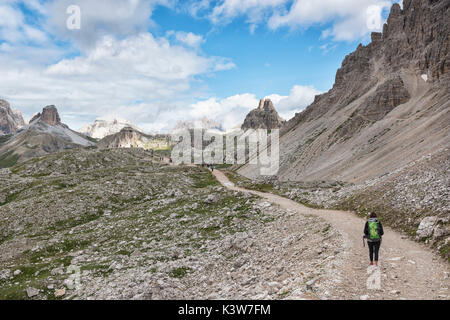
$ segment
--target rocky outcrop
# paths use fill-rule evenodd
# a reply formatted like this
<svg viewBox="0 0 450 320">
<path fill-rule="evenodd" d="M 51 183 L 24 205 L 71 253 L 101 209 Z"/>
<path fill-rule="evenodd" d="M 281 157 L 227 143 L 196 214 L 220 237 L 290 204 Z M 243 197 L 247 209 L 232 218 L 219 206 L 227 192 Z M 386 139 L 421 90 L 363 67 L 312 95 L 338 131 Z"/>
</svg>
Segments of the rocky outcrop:
<svg viewBox="0 0 450 320">
<path fill-rule="evenodd" d="M 44 108 L 42 114 L 40 118 L 40 120 L 48 124 L 53 126 L 61 124 L 61 120 L 56 107 L 52 105 L 53 106 L 48 106 Z"/>
<path fill-rule="evenodd" d="M 12 110 L 8 102 L 4 100 L 0 100 L 0 135 L 7 135 L 15 133 L 19 129 L 25 126 L 25 122 L 22 115 L 20 111 L 16 110 Z"/>
<path fill-rule="evenodd" d="M 255 129 L 272 129 L 279 128 L 283 125 L 284 121 L 278 114 L 278 113 L 274 107 L 272 101 L 269 99 L 261 99 L 257 108 L 253 110 L 247 115 L 241 128 L 242 130 Z"/>
<path fill-rule="evenodd" d="M 138 131 L 131 127 L 125 127 L 119 132 L 115 134 L 107 136 L 98 142 L 98 146 L 101 148 L 141 148 L 147 150 L 165 150 L 170 148 L 169 140 L 167 135 L 147 135 L 143 133 Z"/>
<path fill-rule="evenodd" d="M 371 125 L 380 120 L 381 120 L 396 107 L 410 100 L 410 95 L 405 86 L 401 76 L 396 75 L 379 85 L 373 93 L 368 96 L 362 104 L 361 107 L 354 111 L 344 123 L 335 130 L 335 139 L 331 139 L 334 144 L 337 140 L 342 139 L 346 140 L 352 137 L 363 128 L 366 126 Z"/>
<path fill-rule="evenodd" d="M 61 121 L 57 108 L 53 105 L 49 106 L 44 107 L 42 113 L 35 113 L 32 117 L 30 121 L 30 123 L 32 123 L 36 121 L 40 121 L 52 126 L 61 125 Z"/>
</svg>

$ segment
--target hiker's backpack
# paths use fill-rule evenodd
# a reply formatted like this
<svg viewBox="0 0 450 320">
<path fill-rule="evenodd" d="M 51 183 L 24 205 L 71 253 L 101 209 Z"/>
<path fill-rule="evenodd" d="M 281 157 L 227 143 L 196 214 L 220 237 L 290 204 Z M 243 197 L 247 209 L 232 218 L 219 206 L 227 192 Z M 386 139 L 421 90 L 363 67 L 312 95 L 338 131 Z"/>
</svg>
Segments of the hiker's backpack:
<svg viewBox="0 0 450 320">
<path fill-rule="evenodd" d="M 379 222 L 376 220 L 372 220 L 374 221 L 368 221 L 369 233 L 369 239 L 372 240 L 380 240 L 379 229 Z"/>
</svg>

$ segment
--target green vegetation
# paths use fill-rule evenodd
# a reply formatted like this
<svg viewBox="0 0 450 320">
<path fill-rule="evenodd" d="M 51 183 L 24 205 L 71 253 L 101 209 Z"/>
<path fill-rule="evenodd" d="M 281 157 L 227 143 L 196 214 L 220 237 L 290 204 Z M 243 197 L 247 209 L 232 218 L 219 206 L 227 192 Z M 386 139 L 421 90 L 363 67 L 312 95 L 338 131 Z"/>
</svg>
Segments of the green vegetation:
<svg viewBox="0 0 450 320">
<path fill-rule="evenodd" d="M 38 298 L 55 299 L 53 290 L 46 289 L 49 283 L 55 284 L 55 289 L 59 288 L 67 277 L 67 273 L 51 275 L 53 268 L 66 268 L 74 262 L 91 278 L 106 277 L 123 268 L 138 266 L 153 273 L 158 273 L 155 263 L 159 261 L 169 262 L 188 256 L 196 256 L 207 252 L 209 241 L 248 230 L 249 226 L 260 225 L 275 218 L 262 213 L 255 203 L 255 198 L 233 193 L 222 187 L 208 169 L 194 166 L 171 166 L 152 162 L 151 153 L 140 150 L 101 150 L 95 149 L 62 152 L 30 160 L 12 168 L 15 173 L 6 177 L 0 191 L 3 195 L 0 206 L 0 249 L 17 246 L 15 239 L 26 239 L 27 245 L 15 248 L 14 255 L 7 263 L 12 272 L 24 266 L 28 268 L 23 276 L 0 281 L 0 298 L 27 299 L 26 288 L 30 286 L 41 290 Z M 163 270 L 176 278 L 182 278 L 189 275 L 190 267 Z M 216 195 L 212 202 L 207 198 L 212 194 Z M 145 254 L 133 255 L 137 251 Z"/>
<path fill-rule="evenodd" d="M 217 180 L 209 170 L 205 169 L 203 169 L 203 170 L 195 172 L 195 173 L 190 175 L 190 178 L 194 180 L 193 187 L 196 188 L 204 188 L 212 186 L 218 186 L 220 185 Z"/>
<path fill-rule="evenodd" d="M 179 267 L 181 268 L 176 268 L 169 272 L 169 276 L 175 278 L 183 278 L 190 270 L 190 268 L 184 267 Z"/>
<path fill-rule="evenodd" d="M 6 168 L 14 166 L 17 162 L 20 156 L 13 154 L 13 151 L 10 151 L 0 156 L 0 169 L 2 168 Z"/>
<path fill-rule="evenodd" d="M 443 244 L 439 250 L 442 257 L 443 258 L 450 262 L 450 244 Z"/>
</svg>

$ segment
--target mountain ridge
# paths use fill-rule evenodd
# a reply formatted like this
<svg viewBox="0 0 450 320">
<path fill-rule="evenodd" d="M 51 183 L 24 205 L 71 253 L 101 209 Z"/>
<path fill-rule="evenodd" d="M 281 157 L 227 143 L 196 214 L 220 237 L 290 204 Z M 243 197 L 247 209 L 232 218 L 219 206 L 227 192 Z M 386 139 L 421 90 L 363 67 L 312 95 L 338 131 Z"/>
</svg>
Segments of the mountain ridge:
<svg viewBox="0 0 450 320">
<path fill-rule="evenodd" d="M 35 157 L 43 156 L 55 152 L 71 149 L 94 146 L 95 144 L 86 137 L 79 133 L 72 130 L 66 125 L 62 123 L 57 108 L 52 105 L 43 108 L 42 113 L 38 113 L 34 115 L 29 124 L 25 126 L 13 134 L 7 137 L 0 145 L 0 167 L 8 167 Z"/>
</svg>

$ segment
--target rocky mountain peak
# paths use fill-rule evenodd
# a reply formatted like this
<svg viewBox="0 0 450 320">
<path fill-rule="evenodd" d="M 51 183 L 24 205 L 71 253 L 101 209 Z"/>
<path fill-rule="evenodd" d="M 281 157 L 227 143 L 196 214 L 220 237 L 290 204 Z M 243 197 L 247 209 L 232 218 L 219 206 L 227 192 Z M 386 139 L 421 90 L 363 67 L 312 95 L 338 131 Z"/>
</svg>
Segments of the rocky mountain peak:
<svg viewBox="0 0 450 320">
<path fill-rule="evenodd" d="M 30 120 L 30 124 L 38 120 L 52 126 L 58 125 L 62 125 L 61 121 L 57 108 L 53 105 L 49 106 L 44 107 L 42 113 L 35 113 Z"/>
<path fill-rule="evenodd" d="M 268 112 L 269 112 L 275 109 L 271 100 L 269 99 L 261 99 L 259 103 L 258 110 L 262 110 Z"/>
<path fill-rule="evenodd" d="M 0 99 L 0 135 L 14 134 L 18 130 L 25 126 L 26 124 L 20 111 L 11 109 L 10 104 L 6 101 Z"/>
<path fill-rule="evenodd" d="M 43 110 L 41 117 L 40 116 L 41 120 L 42 121 L 52 126 L 61 124 L 61 120 L 56 107 L 53 105 L 50 106 L 46 106 Z"/>
<path fill-rule="evenodd" d="M 241 128 L 242 130 L 255 129 L 269 129 L 280 128 L 284 122 L 284 121 L 279 115 L 270 99 L 261 99 L 257 108 L 253 110 L 247 115 L 245 120 Z"/>
</svg>

